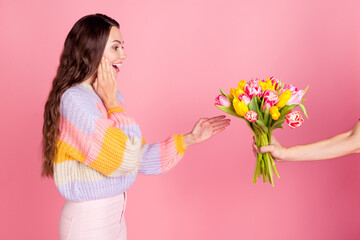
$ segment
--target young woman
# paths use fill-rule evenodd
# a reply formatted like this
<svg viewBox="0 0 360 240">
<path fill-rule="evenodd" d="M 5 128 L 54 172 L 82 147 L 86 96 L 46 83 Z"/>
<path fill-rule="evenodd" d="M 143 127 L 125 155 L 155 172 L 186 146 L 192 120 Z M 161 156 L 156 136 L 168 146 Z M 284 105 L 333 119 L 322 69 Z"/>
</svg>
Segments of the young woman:
<svg viewBox="0 0 360 240">
<path fill-rule="evenodd" d="M 161 174 L 171 169 L 182 157 L 187 147 L 204 141 L 225 129 L 231 123 L 223 116 L 200 119 L 189 134 L 174 135 L 162 142 L 154 144 L 146 144 L 139 127 L 133 119 L 126 114 L 119 104 L 123 99 L 117 89 L 116 77 L 122 63 L 126 57 L 123 47 L 124 42 L 119 29 L 119 23 L 103 14 L 87 15 L 76 22 L 66 38 L 58 69 L 45 107 L 43 131 L 43 153 L 44 159 L 42 171 L 43 176 L 54 177 L 55 183 L 62 196 L 67 200 L 61 212 L 59 227 L 60 239 L 126 239 L 126 228 L 124 214 L 126 199 L 126 191 L 133 184 L 138 173 L 147 174 Z"/>
<path fill-rule="evenodd" d="M 360 120 L 352 129 L 344 133 L 340 134 L 327 139 L 312 143 L 304 145 L 298 145 L 290 147 L 284 147 L 277 141 L 275 137 L 272 137 L 272 144 L 258 148 L 254 142 L 253 147 L 255 153 L 257 152 L 261 153 L 270 152 L 276 161 L 300 161 L 321 160 L 335 158 L 354 153 L 360 153 Z"/>
</svg>

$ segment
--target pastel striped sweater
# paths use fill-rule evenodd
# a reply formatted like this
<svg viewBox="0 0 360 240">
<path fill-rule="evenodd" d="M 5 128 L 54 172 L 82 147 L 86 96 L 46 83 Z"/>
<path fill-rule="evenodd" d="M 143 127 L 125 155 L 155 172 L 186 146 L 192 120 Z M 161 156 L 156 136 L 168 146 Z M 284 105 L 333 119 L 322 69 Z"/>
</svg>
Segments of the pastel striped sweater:
<svg viewBox="0 0 360 240">
<path fill-rule="evenodd" d="M 54 167 L 54 177 L 56 186 L 63 197 L 68 200 L 77 201 L 93 200 L 115 196 L 127 190 L 133 184 L 138 173 L 152 175 L 164 173 L 174 167 L 184 154 L 185 149 L 182 135 L 174 135 L 163 142 L 154 144 L 146 144 L 142 137 L 140 129 L 136 122 L 123 111 L 120 107 L 111 109 L 107 112 L 101 100 L 96 93 L 83 83 L 72 87 L 63 93 L 61 98 L 60 109 L 60 132 L 58 142 L 58 147 Z M 122 101 L 121 93 L 118 93 L 118 101 Z"/>
</svg>

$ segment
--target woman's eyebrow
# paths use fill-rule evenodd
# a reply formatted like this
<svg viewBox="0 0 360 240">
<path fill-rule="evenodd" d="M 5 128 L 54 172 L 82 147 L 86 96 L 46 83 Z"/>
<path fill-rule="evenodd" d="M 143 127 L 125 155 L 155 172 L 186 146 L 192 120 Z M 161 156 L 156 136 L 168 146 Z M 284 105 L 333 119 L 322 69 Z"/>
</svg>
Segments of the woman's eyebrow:
<svg viewBox="0 0 360 240">
<path fill-rule="evenodd" d="M 115 40 L 112 42 L 117 42 L 122 45 L 123 43 L 124 45 L 124 41 L 120 42 L 119 40 Z"/>
</svg>

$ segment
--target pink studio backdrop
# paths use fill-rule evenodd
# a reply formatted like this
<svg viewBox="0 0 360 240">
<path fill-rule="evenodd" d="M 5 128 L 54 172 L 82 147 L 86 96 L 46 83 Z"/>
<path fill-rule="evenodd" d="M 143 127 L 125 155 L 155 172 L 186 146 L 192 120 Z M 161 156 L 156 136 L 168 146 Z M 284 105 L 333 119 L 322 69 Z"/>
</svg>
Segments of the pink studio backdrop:
<svg viewBox="0 0 360 240">
<path fill-rule="evenodd" d="M 309 84 L 306 106 L 310 117 L 301 128 L 280 130 L 274 134 L 287 146 L 319 140 L 350 129 L 360 116 L 360 5 L 358 0 L 330 1 L 243 1 L 192 0 L 174 1 L 163 0 L 115 1 L 47 1 L 43 0 L 25 1 L 1 0 L 0 5 L 1 113 L 0 136 L 1 152 L 0 185 L 0 239 L 57 239 L 58 219 L 64 200 L 58 192 L 52 179 L 40 179 L 40 147 L 43 107 L 56 71 L 64 40 L 72 25 L 81 17 L 87 14 L 99 12 L 107 14 L 120 22 L 128 58 L 122 68 L 118 78 L 120 90 L 123 94 L 127 111 L 137 119 L 148 142 L 161 141 L 173 133 L 187 133 L 199 118 L 214 116 L 222 113 L 212 105 L 220 87 L 226 91 L 240 80 L 274 75 L 303 89 Z M 254 185 L 252 179 L 255 163 L 251 148 L 251 132 L 243 121 L 231 117 L 232 125 L 217 137 L 188 150 L 185 157 L 174 170 L 162 176 L 140 176 L 128 193 L 126 216 L 129 240 L 142 239 L 248 239 L 252 240 L 360 239 L 360 163 L 358 154 L 327 161 L 299 163 L 277 163 L 281 179 L 275 181 L 275 188 L 261 182 Z"/>
</svg>

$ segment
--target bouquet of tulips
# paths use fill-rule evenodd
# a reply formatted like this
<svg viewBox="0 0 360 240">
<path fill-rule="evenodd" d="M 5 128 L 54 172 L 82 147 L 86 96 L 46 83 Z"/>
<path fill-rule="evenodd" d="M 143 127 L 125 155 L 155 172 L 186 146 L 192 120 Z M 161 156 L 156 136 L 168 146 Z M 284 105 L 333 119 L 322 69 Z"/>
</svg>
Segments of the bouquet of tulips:
<svg viewBox="0 0 360 240">
<path fill-rule="evenodd" d="M 286 121 L 289 127 L 293 129 L 301 125 L 304 120 L 300 112 L 292 110 L 296 107 L 299 106 L 303 113 L 308 118 L 304 105 L 301 103 L 306 100 L 302 98 L 307 89 L 303 90 L 298 90 L 295 86 L 284 83 L 272 77 L 265 80 L 253 79 L 247 82 L 243 80 L 239 82 L 237 88 L 230 88 L 230 94 L 226 94 L 220 89 L 221 94 L 215 100 L 215 104 L 218 108 L 227 113 L 245 120 L 252 131 L 254 135 L 257 147 L 259 147 L 271 144 L 271 136 L 274 129 L 283 128 L 282 124 Z M 257 179 L 262 175 L 264 183 L 268 180 L 274 187 L 273 177 L 274 173 L 279 177 L 273 158 L 270 153 L 258 153 L 253 180 L 255 184 Z"/>
</svg>

